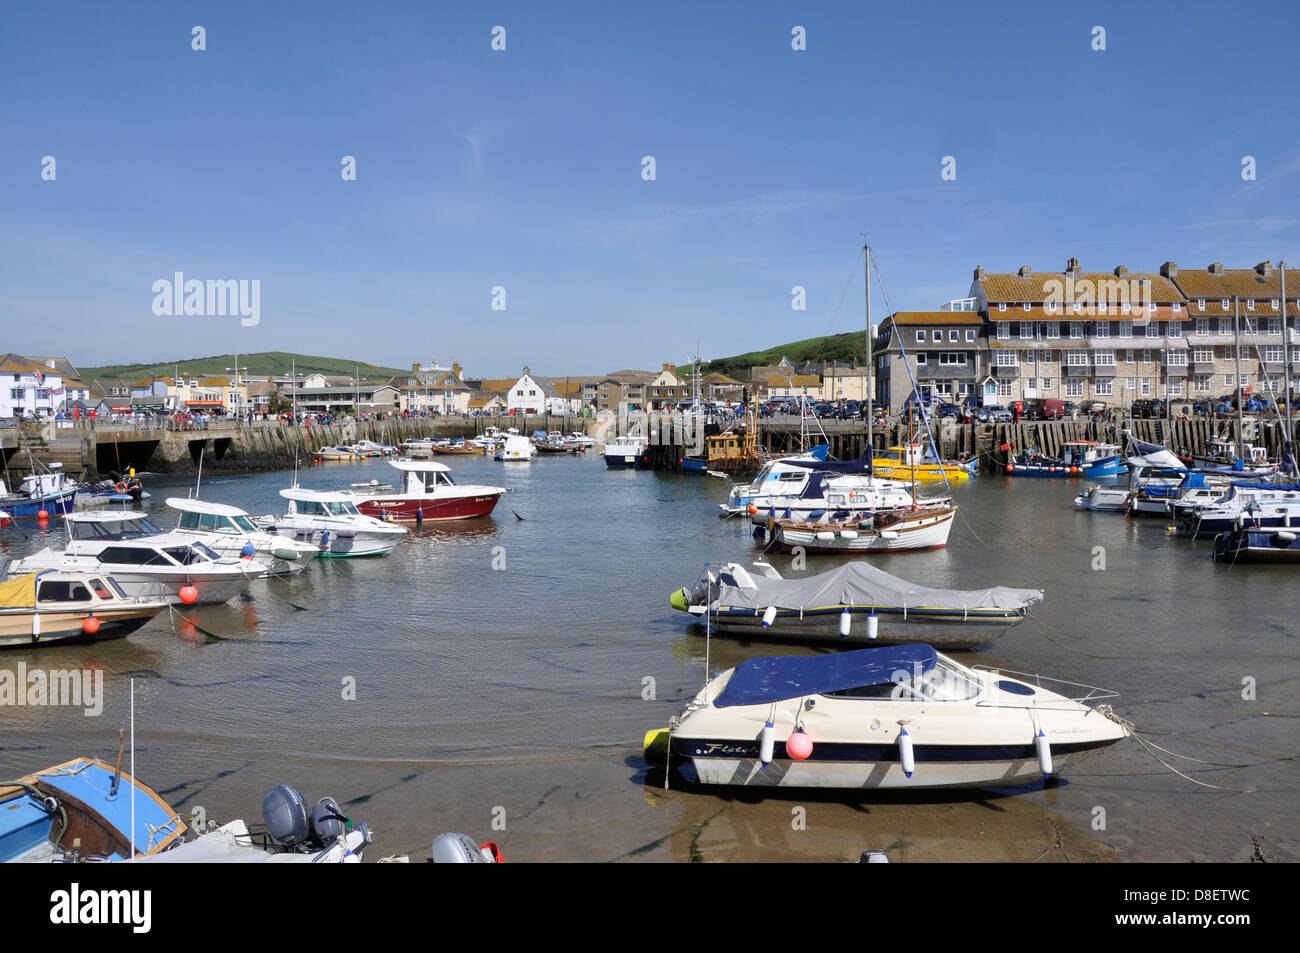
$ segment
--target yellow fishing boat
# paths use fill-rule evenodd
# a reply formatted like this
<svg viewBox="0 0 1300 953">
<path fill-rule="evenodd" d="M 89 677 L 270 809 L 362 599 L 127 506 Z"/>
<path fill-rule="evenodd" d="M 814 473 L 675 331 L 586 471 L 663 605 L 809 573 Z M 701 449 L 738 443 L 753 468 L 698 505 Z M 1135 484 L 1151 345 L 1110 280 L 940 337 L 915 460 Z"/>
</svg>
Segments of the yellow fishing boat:
<svg viewBox="0 0 1300 953">
<path fill-rule="evenodd" d="M 966 462 L 926 462 L 923 447 L 919 444 L 913 444 L 908 447 L 896 446 L 872 452 L 872 475 L 884 478 L 903 480 L 944 480 L 951 481 L 968 479 L 974 474 L 976 464 L 974 460 Z"/>
</svg>

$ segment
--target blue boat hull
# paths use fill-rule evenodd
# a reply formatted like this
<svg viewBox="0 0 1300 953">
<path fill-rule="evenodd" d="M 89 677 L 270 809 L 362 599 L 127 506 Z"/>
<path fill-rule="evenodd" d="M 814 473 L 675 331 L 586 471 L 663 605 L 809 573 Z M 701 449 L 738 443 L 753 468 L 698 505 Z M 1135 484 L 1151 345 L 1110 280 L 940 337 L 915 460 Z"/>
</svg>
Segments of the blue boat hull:
<svg viewBox="0 0 1300 953">
<path fill-rule="evenodd" d="M 50 515 L 62 515 L 73 511 L 76 489 L 32 499 L 25 497 L 0 501 L 0 509 L 17 518 L 37 518 L 44 509 Z"/>
<path fill-rule="evenodd" d="M 1060 461 L 1045 460 L 1041 463 L 1021 462 L 1015 460 L 1008 466 L 1007 473 L 1013 476 L 1054 478 L 1071 477 L 1097 478 L 1119 476 L 1128 472 L 1119 455 L 1081 464 L 1065 464 Z"/>
<path fill-rule="evenodd" d="M 691 458 L 687 457 L 682 459 L 682 472 L 699 475 L 705 475 L 707 471 L 708 467 L 707 461 L 699 459 Z"/>
</svg>

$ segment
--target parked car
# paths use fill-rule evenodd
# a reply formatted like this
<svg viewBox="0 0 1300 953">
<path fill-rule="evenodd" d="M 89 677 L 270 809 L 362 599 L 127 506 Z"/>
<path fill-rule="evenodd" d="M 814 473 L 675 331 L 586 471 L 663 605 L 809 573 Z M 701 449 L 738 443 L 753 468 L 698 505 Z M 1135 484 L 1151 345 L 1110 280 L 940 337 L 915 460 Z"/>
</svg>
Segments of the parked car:
<svg viewBox="0 0 1300 953">
<path fill-rule="evenodd" d="M 1105 401 L 1097 400 L 1083 401 L 1079 406 L 1078 412 L 1083 415 L 1099 418 L 1105 415 L 1108 409 L 1108 405 Z"/>
<path fill-rule="evenodd" d="M 975 419 L 984 422 L 1012 422 L 1014 418 L 1012 411 L 1003 405 L 985 405 L 977 409 L 974 413 Z"/>
<path fill-rule="evenodd" d="M 1136 419 L 1162 419 L 1166 417 L 1166 408 L 1164 399 L 1138 399 L 1133 402 L 1130 411 L 1132 417 Z"/>
<path fill-rule="evenodd" d="M 1066 415 L 1064 400 L 1056 398 L 1039 398 L 1026 401 L 1024 415 L 1026 419 L 1036 420 L 1063 419 Z"/>
<path fill-rule="evenodd" d="M 956 404 L 944 402 L 938 405 L 937 412 L 937 416 L 941 419 L 950 417 L 960 419 L 966 416 L 962 408 Z"/>
</svg>

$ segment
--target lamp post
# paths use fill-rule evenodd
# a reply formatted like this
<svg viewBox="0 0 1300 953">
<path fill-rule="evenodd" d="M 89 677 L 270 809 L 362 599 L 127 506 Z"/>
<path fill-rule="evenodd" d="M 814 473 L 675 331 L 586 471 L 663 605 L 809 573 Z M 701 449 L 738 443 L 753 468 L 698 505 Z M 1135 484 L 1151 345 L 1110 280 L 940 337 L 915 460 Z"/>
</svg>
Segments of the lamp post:
<svg viewBox="0 0 1300 953">
<path fill-rule="evenodd" d="M 243 406 L 238 390 L 240 383 L 239 373 L 241 369 L 247 371 L 247 367 L 242 368 L 238 365 L 237 354 L 234 368 L 228 367 L 224 369 L 227 371 L 233 371 L 235 375 L 235 380 L 233 398 L 235 402 L 239 405 L 239 411 L 242 412 Z"/>
</svg>

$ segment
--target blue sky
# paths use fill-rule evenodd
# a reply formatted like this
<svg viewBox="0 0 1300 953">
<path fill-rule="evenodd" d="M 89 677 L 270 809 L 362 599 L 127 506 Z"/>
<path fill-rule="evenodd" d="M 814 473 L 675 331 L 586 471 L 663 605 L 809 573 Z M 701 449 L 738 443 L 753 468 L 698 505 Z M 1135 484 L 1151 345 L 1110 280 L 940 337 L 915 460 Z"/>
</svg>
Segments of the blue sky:
<svg viewBox="0 0 1300 953">
<path fill-rule="evenodd" d="M 68 354 L 77 364 L 176 359 L 235 351 L 290 350 L 406 367 L 413 360 L 461 361 L 469 375 L 596 373 L 686 358 L 699 345 L 706 358 L 863 326 L 862 233 L 870 237 L 894 308 L 925 309 L 968 292 L 972 268 L 1058 270 L 1075 254 L 1086 269 L 1153 270 L 1170 258 L 1184 268 L 1285 259 L 1300 267 L 1300 127 L 1294 121 L 1300 12 L 1292 3 L 1258 3 L 1238 13 L 1210 3 L 1003 5 L 708 3 L 341 4 L 324 3 L 6 4 L 0 24 L 0 351 Z M 181 271 L 187 278 L 260 280 L 260 324 L 245 328 L 233 317 L 154 315 L 152 283 Z M 340 179 L 342 156 L 356 156 L 357 181 Z M 807 311 L 791 310 L 792 286 L 807 288 Z M 806 52 L 790 49 L 793 26 L 806 27 Z M 506 51 L 489 49 L 495 25 L 506 27 Z M 206 28 L 206 51 L 191 50 L 192 26 Z M 956 180 L 940 179 L 942 157 L 956 158 Z M 643 155 L 655 156 L 656 180 L 642 180 Z M 506 310 L 492 310 L 492 287 L 506 288 Z M 1092 50 L 1093 26 L 1105 27 L 1106 51 Z M 1257 179 L 1241 179 L 1245 155 L 1256 157 Z M 56 180 L 40 177 L 45 155 L 56 159 Z M 886 313 L 879 287 L 872 291 L 877 321 Z"/>
</svg>

